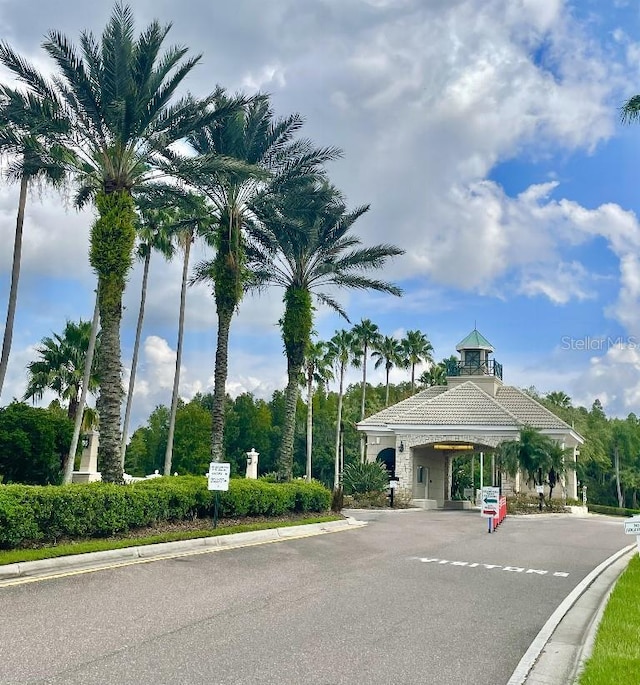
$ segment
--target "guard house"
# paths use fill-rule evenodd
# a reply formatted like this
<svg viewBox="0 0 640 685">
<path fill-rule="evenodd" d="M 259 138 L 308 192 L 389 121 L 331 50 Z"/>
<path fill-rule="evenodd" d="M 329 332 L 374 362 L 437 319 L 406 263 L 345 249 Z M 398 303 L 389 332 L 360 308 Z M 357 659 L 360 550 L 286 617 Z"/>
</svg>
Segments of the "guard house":
<svg viewBox="0 0 640 685">
<path fill-rule="evenodd" d="M 426 508 L 443 508 L 451 499 L 453 457 L 465 454 L 471 455 L 482 452 L 488 460 L 502 441 L 519 439 L 520 430 L 525 427 L 536 428 L 565 448 L 572 449 L 574 463 L 583 437 L 530 396 L 515 387 L 504 385 L 502 364 L 492 358 L 493 346 L 475 329 L 456 346 L 461 359 L 448 361 L 446 371 L 447 385 L 430 387 L 363 420 L 356 427 L 366 435 L 368 461 L 382 461 L 399 480 L 398 487 L 411 493 L 414 505 Z M 577 498 L 577 482 L 575 470 L 568 468 L 564 483 L 558 483 L 558 493 L 565 489 L 567 498 Z M 513 481 L 503 477 L 502 486 L 505 493 L 529 489 L 519 474 Z"/>
</svg>

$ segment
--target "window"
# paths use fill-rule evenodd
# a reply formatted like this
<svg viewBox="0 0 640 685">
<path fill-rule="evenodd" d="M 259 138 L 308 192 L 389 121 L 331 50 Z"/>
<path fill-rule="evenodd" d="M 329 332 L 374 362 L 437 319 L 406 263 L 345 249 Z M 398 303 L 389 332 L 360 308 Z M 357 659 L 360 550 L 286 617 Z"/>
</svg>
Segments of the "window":
<svg viewBox="0 0 640 685">
<path fill-rule="evenodd" d="M 418 484 L 424 483 L 424 466 L 418 466 L 417 469 L 417 476 L 416 476 Z"/>
</svg>

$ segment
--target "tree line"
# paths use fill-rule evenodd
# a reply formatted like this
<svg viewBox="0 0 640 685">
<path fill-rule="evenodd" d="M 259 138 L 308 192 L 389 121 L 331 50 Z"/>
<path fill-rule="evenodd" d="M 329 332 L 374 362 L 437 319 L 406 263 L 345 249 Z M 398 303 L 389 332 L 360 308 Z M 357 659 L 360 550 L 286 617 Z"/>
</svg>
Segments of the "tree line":
<svg viewBox="0 0 640 685">
<path fill-rule="evenodd" d="M 390 244 L 363 246 L 353 224 L 370 210 L 368 205 L 349 210 L 345 197 L 331 182 L 325 166 L 343 155 L 336 147 L 318 147 L 301 135 L 302 115 L 275 116 L 268 95 L 230 95 L 218 85 L 206 98 L 178 94 L 185 78 L 199 63 L 201 55 L 189 56 L 187 47 L 162 48 L 170 28 L 154 21 L 137 36 L 131 8 L 118 3 L 100 37 L 82 31 L 78 47 L 58 31 L 49 31 L 42 47 L 53 63 L 54 76 L 47 77 L 4 42 L 0 42 L 0 60 L 20 85 L 0 84 L 0 149 L 9 161 L 6 176 L 20 183 L 11 283 L 0 365 L 0 393 L 8 364 L 17 301 L 23 228 L 28 186 L 38 178 L 55 186 L 72 184 L 77 208 L 92 204 L 98 216 L 90 229 L 89 261 L 97 276 L 96 303 L 77 402 L 82 408 L 93 381 L 97 388 L 96 407 L 100 424 L 100 456 L 104 481 L 121 482 L 144 309 L 149 262 L 154 251 L 168 257 L 178 249 L 183 259 L 175 378 L 169 420 L 169 436 L 175 431 L 186 293 L 190 281 L 210 283 L 217 319 L 210 458 L 223 459 L 229 330 L 245 292 L 273 285 L 284 290 L 284 314 L 280 323 L 287 361 L 286 409 L 277 469 L 282 479 L 291 478 L 299 376 L 313 327 L 314 299 L 347 316 L 332 289 L 359 289 L 401 295 L 398 286 L 370 275 L 403 251 Z M 121 430 L 122 366 L 120 332 L 123 294 L 137 246 L 137 256 L 145 262 L 130 387 Z M 70 481 L 83 412 L 78 411 L 64 470 L 64 482 Z M 190 272 L 190 247 L 197 237 L 208 246 L 211 254 Z M 171 473 L 173 440 L 167 441 L 163 473 Z M 92 362 L 99 329 L 99 351 Z"/>
</svg>

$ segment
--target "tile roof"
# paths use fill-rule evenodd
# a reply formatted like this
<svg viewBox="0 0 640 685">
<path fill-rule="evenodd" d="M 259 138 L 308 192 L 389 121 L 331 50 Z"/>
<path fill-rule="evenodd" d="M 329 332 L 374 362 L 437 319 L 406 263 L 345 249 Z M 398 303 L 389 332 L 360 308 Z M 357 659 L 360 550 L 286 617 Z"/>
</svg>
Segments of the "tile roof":
<svg viewBox="0 0 640 685">
<path fill-rule="evenodd" d="M 449 425 L 505 426 L 529 426 L 540 429 L 571 429 L 568 425 L 536 401 L 515 387 L 507 386 L 499 386 L 495 399 L 470 380 L 452 387 L 444 386 L 432 387 L 381 411 L 367 418 L 358 424 L 362 429 L 384 425 L 444 426 Z"/>
</svg>

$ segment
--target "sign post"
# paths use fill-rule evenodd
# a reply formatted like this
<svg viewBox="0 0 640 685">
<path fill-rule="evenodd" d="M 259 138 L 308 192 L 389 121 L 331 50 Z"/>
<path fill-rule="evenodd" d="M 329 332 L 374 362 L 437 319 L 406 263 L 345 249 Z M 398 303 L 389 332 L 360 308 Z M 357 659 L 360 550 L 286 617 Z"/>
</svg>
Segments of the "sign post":
<svg viewBox="0 0 640 685">
<path fill-rule="evenodd" d="M 628 519 L 624 522 L 624 526 L 625 534 L 632 535 L 636 535 L 636 541 L 639 554 L 640 552 L 640 515 L 638 515 Z"/>
<path fill-rule="evenodd" d="M 230 467 L 230 463 L 220 462 L 211 462 L 207 476 L 208 480 L 208 491 L 215 491 L 214 506 L 214 529 L 217 528 L 218 511 L 219 503 L 219 491 L 228 491 L 229 487 Z"/>
<path fill-rule="evenodd" d="M 389 482 L 390 496 L 390 507 L 393 508 L 394 506 L 394 493 L 398 486 L 398 480 L 396 477 L 392 477 Z"/>
<path fill-rule="evenodd" d="M 498 516 L 500 512 L 500 491 L 499 487 L 488 486 L 482 488 L 481 507 L 481 516 L 489 519 L 488 526 L 488 532 L 492 533 L 494 518 Z"/>
</svg>

